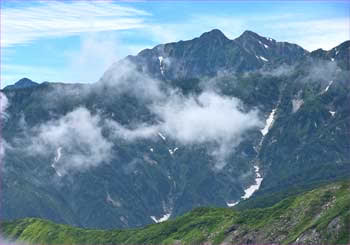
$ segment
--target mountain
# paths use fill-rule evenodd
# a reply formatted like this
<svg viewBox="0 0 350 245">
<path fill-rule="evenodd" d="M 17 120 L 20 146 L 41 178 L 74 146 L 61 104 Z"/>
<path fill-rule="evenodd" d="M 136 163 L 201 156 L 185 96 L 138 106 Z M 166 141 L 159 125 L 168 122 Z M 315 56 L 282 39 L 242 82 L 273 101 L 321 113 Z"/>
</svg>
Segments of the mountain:
<svg viewBox="0 0 350 245">
<path fill-rule="evenodd" d="M 30 218 L 8 222 L 2 222 L 2 230 L 8 237 L 37 244 L 174 244 L 269 244 L 273 243 L 284 244 L 348 244 L 350 240 L 348 231 L 350 223 L 350 182 L 335 183 L 285 199 L 269 208 L 238 211 L 226 208 L 198 208 L 172 221 L 151 225 L 141 229 L 125 230 L 87 230 L 65 225 L 58 225 L 46 220 Z"/>
<path fill-rule="evenodd" d="M 346 41 L 334 48 L 328 51 L 322 50 L 324 49 L 320 49 L 313 51 L 310 55 L 313 57 L 320 58 L 325 60 L 336 61 L 342 69 L 350 70 L 350 59 L 349 55 L 350 45 L 350 41 Z"/>
<path fill-rule="evenodd" d="M 1 183 L 2 189 L 2 219 L 6 220 L 30 217 L 50 219 L 55 222 L 89 228 L 124 228 L 139 227 L 177 217 L 197 207 L 209 206 L 246 208 L 267 207 L 298 191 L 350 176 L 350 114 L 348 103 L 350 94 L 348 60 L 349 41 L 329 51 L 315 51 L 310 53 L 297 45 L 266 38 L 250 31 L 233 40 L 228 39 L 220 30 L 212 30 L 192 40 L 158 45 L 117 62 L 108 69 L 99 81 L 93 84 L 76 84 L 46 83 L 21 89 L 5 89 L 1 91 L 8 101 L 6 111 L 2 111 L 2 134 L 4 151 Z"/>
<path fill-rule="evenodd" d="M 33 87 L 38 86 L 39 84 L 27 78 L 23 78 L 21 79 L 14 84 L 13 85 L 9 85 L 4 88 L 4 90 L 15 89 L 19 89 Z"/>
<path fill-rule="evenodd" d="M 308 52 L 296 44 L 292 44 L 285 42 L 277 42 L 270 38 L 262 37 L 250 31 L 245 31 L 239 38 L 232 40 L 228 39 L 220 30 L 215 29 L 211 31 L 204 33 L 199 37 L 192 40 L 158 45 L 152 49 L 146 49 L 142 51 L 136 56 L 129 56 L 125 59 L 137 65 L 137 69 L 147 72 L 160 79 L 171 80 L 188 79 L 197 78 L 205 76 L 214 76 L 219 72 L 242 72 L 255 70 L 269 65 L 286 63 L 290 64 L 304 57 Z M 102 78 L 102 80 L 109 80 L 110 78 L 108 70 Z M 109 69 L 113 70 L 121 64 L 117 63 Z"/>
</svg>

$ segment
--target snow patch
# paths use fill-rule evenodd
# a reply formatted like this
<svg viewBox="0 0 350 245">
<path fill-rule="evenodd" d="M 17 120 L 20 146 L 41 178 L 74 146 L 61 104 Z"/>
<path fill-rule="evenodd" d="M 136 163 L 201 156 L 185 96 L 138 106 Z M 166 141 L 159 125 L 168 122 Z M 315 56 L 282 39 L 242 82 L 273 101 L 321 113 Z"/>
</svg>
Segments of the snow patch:
<svg viewBox="0 0 350 245">
<path fill-rule="evenodd" d="M 255 179 L 255 184 L 251 185 L 251 186 L 244 190 L 245 194 L 245 195 L 240 198 L 245 199 L 243 200 L 247 199 L 252 196 L 252 194 L 260 188 L 261 183 L 263 179 L 261 176 L 261 174 L 259 172 L 259 168 L 258 166 L 254 166 L 256 178 Z"/>
<path fill-rule="evenodd" d="M 298 111 L 301 106 L 302 106 L 304 102 L 303 99 L 293 99 L 292 102 L 292 112 L 294 113 Z"/>
<path fill-rule="evenodd" d="M 162 217 L 158 219 L 154 216 L 150 216 L 151 219 L 156 223 L 160 223 L 165 221 L 169 219 L 171 215 L 171 213 L 168 213 L 162 216 Z"/>
<path fill-rule="evenodd" d="M 337 56 L 339 52 L 338 49 L 335 54 L 335 56 Z"/>
<path fill-rule="evenodd" d="M 172 151 L 172 149 L 168 149 L 170 154 L 173 155 L 178 149 L 178 147 L 174 148 Z"/>
<path fill-rule="evenodd" d="M 159 56 L 158 59 L 159 61 L 161 74 L 164 76 L 163 59 L 164 60 L 162 56 Z"/>
<path fill-rule="evenodd" d="M 242 197 L 241 195 L 241 199 L 245 200 L 252 196 L 254 192 L 258 190 L 260 188 L 261 182 L 262 184 L 263 179 L 259 171 L 260 171 L 259 167 L 255 165 L 254 167 L 255 177 L 255 184 L 254 184 L 250 186 L 246 189 L 244 191 L 245 193 Z M 226 202 L 226 204 L 228 207 L 232 207 L 236 205 L 241 201 L 239 200 L 237 201 L 232 203 Z"/>
<path fill-rule="evenodd" d="M 54 169 L 56 173 L 59 177 L 62 177 L 62 174 L 56 169 L 54 165 L 51 166 L 54 168 Z"/>
<path fill-rule="evenodd" d="M 333 84 L 333 80 L 331 80 L 325 89 L 324 92 L 327 92 L 332 84 Z"/>
<path fill-rule="evenodd" d="M 269 60 L 262 56 L 258 56 L 261 57 L 259 58 L 266 62 Z"/>
<path fill-rule="evenodd" d="M 162 133 L 158 132 L 158 134 L 165 142 L 166 138 Z"/>
<path fill-rule="evenodd" d="M 107 194 L 106 201 L 110 203 L 114 206 L 117 207 L 121 207 L 121 203 L 119 201 L 115 201 L 115 200 L 111 198 L 110 194 L 107 192 Z"/>
<path fill-rule="evenodd" d="M 336 112 L 334 111 L 329 111 L 329 113 L 330 113 L 332 117 L 334 117 Z"/>
<path fill-rule="evenodd" d="M 238 204 L 240 202 L 238 201 L 232 203 L 226 202 L 226 204 L 228 207 L 232 207 Z"/>
<path fill-rule="evenodd" d="M 268 132 L 269 130 L 272 126 L 274 121 L 275 111 L 276 113 L 276 109 L 277 108 L 273 109 L 269 116 L 266 120 L 266 123 L 264 128 L 260 130 L 264 137 Z"/>
<path fill-rule="evenodd" d="M 58 147 L 58 149 L 56 151 L 56 155 L 52 164 L 51 163 L 51 167 L 55 170 L 56 174 L 60 177 L 62 177 L 62 175 L 56 168 L 56 163 L 60 160 L 62 153 L 62 147 Z"/>
<path fill-rule="evenodd" d="M 267 60 L 269 59 L 264 58 L 266 57 L 260 56 L 256 56 L 257 58 L 263 60 L 265 62 L 269 61 Z"/>
<path fill-rule="evenodd" d="M 62 147 L 59 147 L 56 152 L 56 157 L 55 155 L 54 161 L 55 163 L 59 161 L 61 157 L 62 153 Z"/>
<path fill-rule="evenodd" d="M 260 41 L 257 41 L 266 48 L 269 48 L 269 46 L 265 44 Z"/>
</svg>

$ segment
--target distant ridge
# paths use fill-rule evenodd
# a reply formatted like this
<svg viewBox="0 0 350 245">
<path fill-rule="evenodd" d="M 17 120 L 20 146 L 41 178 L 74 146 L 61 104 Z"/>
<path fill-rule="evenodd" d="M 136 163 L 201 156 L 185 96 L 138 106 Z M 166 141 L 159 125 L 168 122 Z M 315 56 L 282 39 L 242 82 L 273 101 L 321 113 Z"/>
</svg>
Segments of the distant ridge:
<svg viewBox="0 0 350 245">
<path fill-rule="evenodd" d="M 19 89 L 33 87 L 38 86 L 39 84 L 27 78 L 23 78 L 19 80 L 15 83 L 16 84 L 10 85 L 5 87 L 4 90 Z"/>
</svg>

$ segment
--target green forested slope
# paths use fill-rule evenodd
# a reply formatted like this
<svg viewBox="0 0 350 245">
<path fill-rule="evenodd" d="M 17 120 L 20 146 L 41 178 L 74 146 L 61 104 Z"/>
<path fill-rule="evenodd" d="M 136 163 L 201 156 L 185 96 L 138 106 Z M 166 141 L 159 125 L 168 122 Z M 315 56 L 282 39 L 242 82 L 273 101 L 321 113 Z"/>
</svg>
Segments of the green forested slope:
<svg viewBox="0 0 350 245">
<path fill-rule="evenodd" d="M 270 208 L 258 209 L 236 210 L 225 208 L 198 208 L 174 220 L 148 226 L 141 229 L 119 230 L 97 230 L 76 228 L 71 226 L 58 224 L 45 220 L 33 218 L 29 218 L 8 222 L 3 222 L 1 227 L 4 235 L 11 238 L 38 244 L 150 244 L 201 243 L 205 242 L 218 243 L 227 242 L 237 244 L 255 243 L 253 244 L 276 243 L 289 244 L 293 243 L 312 244 L 348 244 L 350 240 L 350 180 L 323 186 L 296 196 L 288 197 Z"/>
</svg>

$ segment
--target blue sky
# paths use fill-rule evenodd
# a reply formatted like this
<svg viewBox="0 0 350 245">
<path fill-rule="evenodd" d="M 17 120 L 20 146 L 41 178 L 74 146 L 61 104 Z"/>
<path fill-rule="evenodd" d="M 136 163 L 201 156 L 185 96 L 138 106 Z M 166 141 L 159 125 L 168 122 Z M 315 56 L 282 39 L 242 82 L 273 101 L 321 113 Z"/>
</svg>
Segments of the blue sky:
<svg viewBox="0 0 350 245">
<path fill-rule="evenodd" d="M 136 54 L 142 49 L 152 47 L 160 43 L 191 39 L 196 37 L 205 32 L 215 28 L 222 30 L 227 37 L 232 39 L 237 37 L 245 30 L 251 30 L 263 36 L 271 37 L 279 41 L 286 41 L 298 44 L 310 51 L 320 48 L 329 49 L 350 38 L 349 34 L 350 22 L 349 18 L 350 2 L 346 1 L 247 1 L 243 2 L 235 1 L 174 1 L 170 2 L 158 1 L 68 1 L 39 1 L 1 0 L 1 87 L 11 84 L 23 77 L 27 77 L 38 82 L 48 81 L 55 82 L 96 82 L 111 64 L 129 54 Z"/>
</svg>

